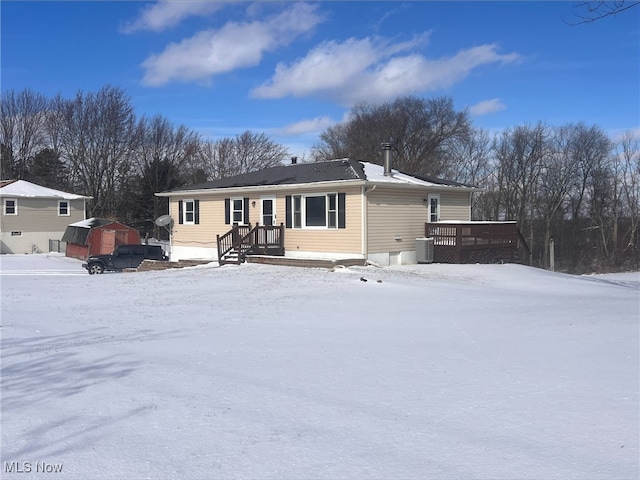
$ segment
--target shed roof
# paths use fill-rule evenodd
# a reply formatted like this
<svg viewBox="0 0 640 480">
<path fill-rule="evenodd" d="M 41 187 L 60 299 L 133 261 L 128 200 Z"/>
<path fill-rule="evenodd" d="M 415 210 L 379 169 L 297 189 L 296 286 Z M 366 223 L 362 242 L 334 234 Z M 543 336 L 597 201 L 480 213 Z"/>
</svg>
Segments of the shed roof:
<svg viewBox="0 0 640 480">
<path fill-rule="evenodd" d="M 92 229 L 106 225 L 117 224 L 129 228 L 131 228 L 119 222 L 112 220 L 92 217 L 88 219 L 69 224 L 65 230 L 62 239 L 63 242 L 78 244 L 82 245 L 86 243 L 86 240 Z"/>
<path fill-rule="evenodd" d="M 84 199 L 90 199 L 92 197 L 75 194 L 45 187 L 23 180 L 4 180 L 0 182 L 0 196 L 3 197 L 30 198 L 49 198 L 69 200 Z"/>
</svg>

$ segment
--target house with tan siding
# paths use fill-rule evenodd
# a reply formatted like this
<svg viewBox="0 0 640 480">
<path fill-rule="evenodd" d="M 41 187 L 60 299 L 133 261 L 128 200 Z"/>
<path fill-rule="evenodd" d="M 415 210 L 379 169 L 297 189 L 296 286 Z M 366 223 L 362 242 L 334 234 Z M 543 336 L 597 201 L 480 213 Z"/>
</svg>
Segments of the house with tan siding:
<svg viewBox="0 0 640 480">
<path fill-rule="evenodd" d="M 390 161 L 384 166 L 351 159 L 341 159 L 326 162 L 284 165 L 197 185 L 183 187 L 155 195 L 169 197 L 169 214 L 172 218 L 171 239 L 171 260 L 196 259 L 218 260 L 218 237 L 230 233 L 234 226 L 262 225 L 268 228 L 280 226 L 285 257 L 339 260 L 344 259 L 359 259 L 372 261 L 382 265 L 416 263 L 416 238 L 424 237 L 426 222 L 455 221 L 469 221 L 471 217 L 471 194 L 482 189 L 454 182 L 404 174 L 391 168 Z"/>
<path fill-rule="evenodd" d="M 93 197 L 80 195 L 48 188 L 22 180 L 0 181 L 0 200 L 2 210 L 0 216 L 0 253 L 4 254 L 11 253 L 17 254 L 47 252 L 51 251 L 51 245 L 59 246 L 58 251 L 64 251 L 64 244 L 60 243 L 67 225 L 85 219 L 86 202 Z"/>
</svg>

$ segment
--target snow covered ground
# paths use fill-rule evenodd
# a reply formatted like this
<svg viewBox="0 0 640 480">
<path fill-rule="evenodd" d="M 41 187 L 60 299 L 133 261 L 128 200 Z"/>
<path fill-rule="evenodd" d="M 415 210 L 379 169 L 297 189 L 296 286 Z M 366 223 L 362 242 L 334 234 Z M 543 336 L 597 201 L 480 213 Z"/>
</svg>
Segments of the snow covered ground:
<svg viewBox="0 0 640 480">
<path fill-rule="evenodd" d="M 0 256 L 1 306 L 2 478 L 144 479 L 274 478 L 425 479 L 637 479 L 639 475 L 639 375 L 640 273 L 573 277 L 515 265 L 425 265 L 380 268 L 356 267 L 333 271 L 252 264 L 220 267 L 215 265 L 157 272 L 88 275 L 77 260 L 53 255 Z"/>
</svg>

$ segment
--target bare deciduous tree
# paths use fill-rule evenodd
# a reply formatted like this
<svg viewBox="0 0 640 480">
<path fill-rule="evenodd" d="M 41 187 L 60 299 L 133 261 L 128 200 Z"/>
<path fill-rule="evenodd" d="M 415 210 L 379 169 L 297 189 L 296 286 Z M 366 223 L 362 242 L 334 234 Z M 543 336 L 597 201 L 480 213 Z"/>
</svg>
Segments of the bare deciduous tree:
<svg viewBox="0 0 640 480">
<path fill-rule="evenodd" d="M 29 164 L 37 151 L 43 147 L 42 136 L 42 125 L 44 113 L 47 107 L 47 101 L 44 96 L 29 89 L 18 92 L 11 90 L 4 93 L 0 101 L 0 141 L 6 149 L 2 164 L 2 177 L 7 178 L 11 177 L 22 179 L 27 177 Z"/>
<path fill-rule="evenodd" d="M 629 228 L 624 239 L 626 239 L 625 252 L 632 253 L 638 256 L 640 249 L 639 229 L 640 215 L 640 140 L 632 135 L 631 132 L 627 132 L 624 137 L 621 143 L 621 151 L 617 157 L 622 163 L 621 187 L 626 205 L 625 212 L 629 219 Z"/>
<path fill-rule="evenodd" d="M 185 174 L 189 171 L 193 159 L 197 156 L 200 146 L 200 137 L 183 125 L 175 127 L 164 117 L 157 115 L 150 119 L 142 118 L 137 126 L 142 136 L 141 143 L 134 156 L 135 160 L 134 165 L 136 176 L 133 186 L 135 192 L 129 196 L 129 211 L 133 221 L 141 229 L 151 233 L 158 239 L 161 230 L 155 225 L 154 220 L 168 211 L 168 199 L 164 197 L 156 197 L 155 193 L 170 190 L 184 184 Z"/>
<path fill-rule="evenodd" d="M 212 142 L 205 142 L 202 147 L 201 152 L 200 166 L 206 174 L 206 180 L 214 180 L 279 165 L 287 158 L 288 154 L 287 148 L 273 141 L 265 134 L 247 131 L 233 138 L 225 138 Z"/>
<path fill-rule="evenodd" d="M 122 188 L 131 172 L 132 166 L 131 159 L 140 145 L 141 133 L 137 124 L 130 99 L 122 89 L 110 86 L 105 86 L 95 94 L 79 91 L 74 99 L 66 102 L 61 118 L 63 126 L 60 142 L 64 156 L 69 163 L 72 178 L 84 192 L 93 197 L 91 216 L 117 216 L 124 192 Z"/>
<path fill-rule="evenodd" d="M 317 161 L 348 157 L 382 164 L 381 142 L 394 141 L 397 149 L 394 162 L 397 168 L 408 173 L 430 176 L 440 176 L 446 172 L 448 159 L 452 157 L 451 152 L 456 143 L 467 138 L 471 129 L 466 112 L 458 112 L 454 109 L 452 99 L 444 97 L 426 100 L 415 97 L 401 97 L 392 102 L 376 105 L 372 105 L 364 103 L 354 106 L 347 121 L 329 128 L 320 135 L 320 141 L 313 149 L 313 158 Z"/>
</svg>

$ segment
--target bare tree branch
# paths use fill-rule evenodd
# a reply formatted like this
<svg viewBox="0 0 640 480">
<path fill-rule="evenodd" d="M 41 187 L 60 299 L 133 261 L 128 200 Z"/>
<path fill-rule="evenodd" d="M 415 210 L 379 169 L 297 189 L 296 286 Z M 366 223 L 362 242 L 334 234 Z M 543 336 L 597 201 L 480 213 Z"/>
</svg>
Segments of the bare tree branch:
<svg viewBox="0 0 640 480">
<path fill-rule="evenodd" d="M 614 16 L 618 14 L 640 5 L 640 1 L 619 0 L 611 1 L 585 1 L 574 4 L 574 15 L 580 20 L 574 23 L 566 22 L 573 26 L 597 21 L 610 16 Z"/>
</svg>

